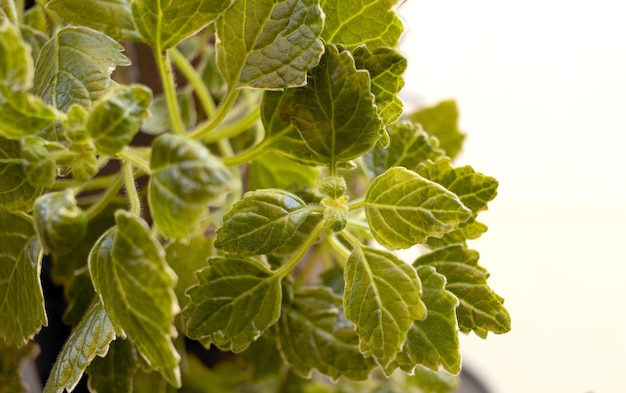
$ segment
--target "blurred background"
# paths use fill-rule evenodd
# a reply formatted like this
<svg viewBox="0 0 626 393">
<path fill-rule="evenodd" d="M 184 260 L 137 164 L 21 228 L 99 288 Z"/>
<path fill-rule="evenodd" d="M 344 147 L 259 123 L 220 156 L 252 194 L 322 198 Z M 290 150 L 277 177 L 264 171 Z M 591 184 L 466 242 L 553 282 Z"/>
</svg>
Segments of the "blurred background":
<svg viewBox="0 0 626 393">
<path fill-rule="evenodd" d="M 490 286 L 503 297 L 512 317 L 512 332 L 501 336 L 491 335 L 485 341 L 474 335 L 461 337 L 464 362 L 495 393 L 626 392 L 624 373 L 626 346 L 626 311 L 624 289 L 626 285 L 626 2 L 614 0 L 531 0 L 514 2 L 498 0 L 409 0 L 399 8 L 407 29 L 401 48 L 410 61 L 403 96 L 407 106 L 434 104 L 443 99 L 456 98 L 461 113 L 460 128 L 467 134 L 464 150 L 456 161 L 500 180 L 499 195 L 480 219 L 490 227 L 487 233 L 469 245 L 481 252 L 481 264 L 491 272 Z"/>
</svg>

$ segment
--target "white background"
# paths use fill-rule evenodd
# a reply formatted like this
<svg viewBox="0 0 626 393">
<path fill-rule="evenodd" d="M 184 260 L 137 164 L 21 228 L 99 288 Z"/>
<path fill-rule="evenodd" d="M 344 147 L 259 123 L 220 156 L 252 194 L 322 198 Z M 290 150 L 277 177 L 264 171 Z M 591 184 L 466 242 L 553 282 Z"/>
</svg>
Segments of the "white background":
<svg viewBox="0 0 626 393">
<path fill-rule="evenodd" d="M 615 0 L 578 1 L 552 0 L 505 1 L 501 0 L 409 0 L 400 9 L 407 29 L 401 48 L 410 61 L 403 96 L 406 102 L 426 105 L 455 97 L 461 111 L 460 127 L 468 134 L 463 152 L 456 163 L 472 165 L 477 171 L 496 177 L 500 182 L 499 194 L 481 218 L 490 230 L 470 246 L 481 252 L 481 264 L 491 272 L 490 285 L 503 297 L 512 317 L 512 332 L 501 336 L 491 335 L 484 341 L 471 334 L 461 340 L 465 363 L 485 378 L 494 393 L 605 393 L 626 392 L 626 173 L 626 2 Z"/>
</svg>

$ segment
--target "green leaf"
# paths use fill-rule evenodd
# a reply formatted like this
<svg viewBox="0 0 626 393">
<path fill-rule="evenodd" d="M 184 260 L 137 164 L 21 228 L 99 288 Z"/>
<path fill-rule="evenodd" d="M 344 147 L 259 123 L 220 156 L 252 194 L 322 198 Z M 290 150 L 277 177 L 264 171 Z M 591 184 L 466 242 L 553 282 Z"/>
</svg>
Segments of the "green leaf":
<svg viewBox="0 0 626 393">
<path fill-rule="evenodd" d="M 313 187 L 320 173 L 318 169 L 307 166 L 299 165 L 289 158 L 270 152 L 266 152 L 260 157 L 252 162 L 248 168 L 248 189 L 252 191 L 259 189 L 276 188 L 284 189 L 288 191 L 296 191 Z"/>
<path fill-rule="evenodd" d="M 454 294 L 461 302 L 457 310 L 457 318 L 461 332 L 468 333 L 473 330 L 479 336 L 484 339 L 489 331 L 499 334 L 508 332 L 511 327 L 509 313 L 503 305 L 503 299 L 493 291 L 487 284 L 487 279 L 489 275 L 485 269 L 478 264 L 479 255 L 476 251 L 465 248 L 461 245 L 451 245 L 434 251 L 418 258 L 414 263 L 414 267 L 427 266 L 432 266 L 447 279 L 446 290 Z"/>
<path fill-rule="evenodd" d="M 498 181 L 492 177 L 486 176 L 480 173 L 476 173 L 472 167 L 468 166 L 453 168 L 449 158 L 441 158 L 434 162 L 430 161 L 422 162 L 415 171 L 422 176 L 428 179 L 438 183 L 457 195 L 463 204 L 472 210 L 475 215 L 482 210 L 486 210 L 488 202 L 495 198 L 497 194 Z"/>
<path fill-rule="evenodd" d="M 222 197 L 238 187 L 238 179 L 234 177 L 233 172 L 217 158 L 211 154 L 207 148 L 199 142 L 185 137 L 171 134 L 163 134 L 156 139 L 153 145 L 150 166 L 152 173 L 149 185 L 149 203 L 153 217 L 160 230 L 168 237 L 185 237 L 197 231 L 199 218 L 208 211 L 208 203 L 217 198 Z"/>
<path fill-rule="evenodd" d="M 355 324 L 360 343 L 360 349 L 364 356 L 374 356 L 381 367 L 386 368 L 392 363 L 405 340 L 407 333 L 413 322 L 426 316 L 426 309 L 421 299 L 421 287 L 419 278 L 414 268 L 388 252 L 363 246 L 354 248 L 346 263 L 344 274 L 345 281 L 344 304 L 346 317 Z"/>
<path fill-rule="evenodd" d="M 279 317 L 282 296 L 280 278 L 255 259 L 230 256 L 228 257 L 217 257 L 210 259 L 209 266 L 197 273 L 199 284 L 189 289 L 187 293 L 191 299 L 191 303 L 184 309 L 183 314 L 189 337 L 200 340 L 207 347 L 212 343 L 221 349 L 236 352 L 242 352 L 269 327 L 275 324 Z"/>
<path fill-rule="evenodd" d="M 32 338 L 40 329 L 42 325 L 47 325 L 47 319 L 44 307 L 44 302 L 40 278 L 42 253 L 38 243 L 32 221 L 29 216 L 19 213 L 0 212 L 0 266 L 0 315 L 7 316 L 0 320 L 0 338 L 4 337 L 8 345 L 21 345 Z"/>
<path fill-rule="evenodd" d="M 65 343 L 51 371 L 43 393 L 62 392 L 66 389 L 71 392 L 79 382 L 86 368 L 96 356 L 104 356 L 107 352 L 109 345 L 115 338 L 115 331 L 107 313 L 101 303 L 95 301 Z"/>
<path fill-rule="evenodd" d="M 17 139 L 23 136 L 35 134 L 42 131 L 49 126 L 56 120 L 62 120 L 63 116 L 58 113 L 53 107 L 47 105 L 43 100 L 36 96 L 22 91 L 4 92 L 0 89 L 0 136 L 12 139 Z"/>
<path fill-rule="evenodd" d="M 217 231 L 217 237 L 215 247 L 228 252 L 232 252 L 242 255 L 257 255 L 269 253 L 287 242 L 295 233 L 299 227 L 306 219 L 308 215 L 305 203 L 299 197 L 286 191 L 278 189 L 267 189 L 254 191 L 246 193 L 241 201 L 237 202 L 223 217 L 224 223 Z"/>
<path fill-rule="evenodd" d="M 139 359 L 137 353 L 130 342 L 127 340 L 118 339 L 112 342 L 105 357 L 101 357 L 95 358 L 86 370 L 89 376 L 88 386 L 91 393 L 130 393 L 133 391 L 132 386 L 133 377 L 139 366 Z"/>
<path fill-rule="evenodd" d="M 34 70 L 30 47 L 22 40 L 19 30 L 12 24 L 0 22 L 0 96 L 4 92 L 27 91 L 32 87 Z"/>
<path fill-rule="evenodd" d="M 82 0 L 79 2 L 72 0 L 51 0 L 47 5 L 48 8 L 54 11 L 66 21 L 70 24 L 89 27 L 95 30 L 102 32 L 118 41 L 136 41 L 140 39 L 139 33 L 136 30 L 133 21 L 131 11 L 131 0 Z M 102 17 L 106 15 L 106 19 Z"/>
<path fill-rule="evenodd" d="M 428 311 L 427 316 L 424 320 L 415 320 L 409 331 L 401 352 L 397 356 L 396 360 L 401 369 L 411 375 L 418 364 L 436 371 L 442 366 L 451 373 L 458 374 L 461 370 L 461 356 L 459 348 L 458 332 L 456 316 L 456 308 L 459 303 L 458 299 L 451 293 L 445 289 L 446 279 L 432 267 L 422 266 L 417 269 L 422 285 L 423 293 L 422 298 Z"/>
<path fill-rule="evenodd" d="M 166 264 L 164 251 L 156 240 L 150 235 L 150 231 L 145 222 L 125 211 L 120 210 L 115 213 L 117 226 L 110 229 L 95 244 L 90 254 L 88 263 L 94 286 L 101 299 L 118 335 L 127 336 L 134 344 L 153 369 L 159 370 L 172 385 L 180 386 L 180 373 L 178 367 L 179 356 L 170 338 L 176 333 L 173 325 L 174 315 L 179 311 L 174 291 L 176 276 Z"/>
<path fill-rule="evenodd" d="M 487 226 L 473 218 L 459 225 L 458 229 L 451 232 L 447 233 L 440 238 L 436 238 L 432 237 L 428 239 L 426 243 L 429 248 L 433 249 L 453 244 L 465 244 L 466 240 L 472 240 L 479 237 L 488 230 Z"/>
<path fill-rule="evenodd" d="M 265 89 L 280 89 L 288 87 L 301 86 L 305 84 L 307 71 L 317 64 L 324 49 L 323 44 L 319 37 L 322 29 L 323 15 L 317 0 L 236 0 L 230 8 L 223 13 L 217 21 L 217 64 L 230 89 L 244 86 Z"/>
<path fill-rule="evenodd" d="M 208 260 L 215 252 L 212 241 L 202 236 L 193 237 L 187 241 L 173 241 L 168 244 L 166 248 L 166 259 L 168 264 L 174 271 L 179 278 L 175 288 L 176 296 L 182 309 L 190 300 L 185 294 L 186 290 L 198 282 L 195 272 L 207 266 Z"/>
<path fill-rule="evenodd" d="M 432 107 L 423 108 L 408 115 L 410 120 L 420 124 L 428 134 L 436 137 L 440 141 L 440 146 L 450 158 L 454 159 L 460 151 L 466 134 L 461 133 L 458 127 L 458 122 L 459 114 L 456 102 L 452 100 L 443 101 Z"/>
<path fill-rule="evenodd" d="M 42 49 L 35 68 L 34 93 L 42 98 L 46 102 L 63 111 L 67 111 L 72 104 L 78 104 L 88 109 L 91 108 L 92 103 L 104 96 L 113 83 L 110 75 L 117 65 L 130 65 L 130 61 L 120 53 L 123 49 L 121 45 L 109 37 L 100 32 L 84 27 L 66 27 L 60 30 Z M 78 52 L 75 48 L 82 48 Z"/>
<path fill-rule="evenodd" d="M 34 186 L 51 187 L 54 183 L 57 173 L 56 161 L 52 156 L 50 151 L 46 148 L 47 142 L 45 139 L 34 136 L 21 137 L 21 155 L 23 159 L 24 171 L 29 182 Z"/>
<path fill-rule="evenodd" d="M 69 253 L 85 236 L 87 229 L 87 218 L 83 210 L 78 207 L 76 200 L 72 191 L 67 190 L 58 192 L 48 193 L 38 198 L 35 204 L 33 216 L 34 216 L 35 226 L 41 246 L 45 252 L 57 255 L 63 255 Z"/>
<path fill-rule="evenodd" d="M 41 49 L 47 42 L 49 38 L 43 30 L 39 30 L 35 27 L 28 26 L 23 24 L 20 29 L 21 30 L 22 40 L 30 46 L 31 50 L 31 55 L 32 59 L 38 59 Z M 47 23 L 44 16 L 43 22 Z M 31 9 L 36 9 L 39 7 L 35 7 Z M 33 67 L 33 74 L 34 72 L 34 65 Z M 44 26 L 44 30 L 46 30 Z"/>
<path fill-rule="evenodd" d="M 365 358 L 358 348 L 358 338 L 354 331 L 354 327 L 344 317 L 341 309 L 342 303 L 342 298 L 334 294 L 327 288 L 306 288 L 297 292 L 292 303 L 284 305 L 278 327 L 278 333 L 280 349 L 285 359 L 297 373 L 309 379 L 314 368 L 335 380 L 341 376 L 352 379 L 361 380 L 367 379 L 370 372 L 376 365 L 372 358 Z"/>
<path fill-rule="evenodd" d="M 445 393 L 454 392 L 459 386 L 459 378 L 444 370 L 434 371 L 419 365 L 414 368 L 414 375 L 407 378 L 410 385 L 419 388 L 419 392 L 424 393 Z"/>
<path fill-rule="evenodd" d="M 392 167 L 373 181 L 366 195 L 365 202 L 365 211 L 369 225 L 376 240 L 389 249 L 398 249 L 407 248 L 419 243 L 424 243 L 428 237 L 439 237 L 458 228 L 459 224 L 471 219 L 471 211 L 464 206 L 457 196 L 438 184 L 423 178 L 419 175 L 402 167 Z"/>
<path fill-rule="evenodd" d="M 396 121 L 402 113 L 403 109 L 403 104 L 398 95 L 404 84 L 403 75 L 407 66 L 407 59 L 394 49 L 387 47 L 380 47 L 370 51 L 365 46 L 361 46 L 354 49 L 353 54 L 357 69 L 364 69 L 369 72 L 371 80 L 371 90 L 374 95 L 379 115 L 382 120 L 384 125 L 388 125 Z"/>
<path fill-rule="evenodd" d="M 170 115 L 167 106 L 167 102 L 164 95 L 158 95 L 152 102 L 150 109 L 151 117 L 145 121 L 142 127 L 142 132 L 151 135 L 157 135 L 168 131 L 171 127 Z M 193 89 L 188 89 L 179 90 L 176 95 L 181 117 L 185 126 L 189 128 L 196 124 L 197 116 L 195 105 Z"/>
<path fill-rule="evenodd" d="M 362 155 L 375 146 L 378 141 L 382 124 L 374 104 L 374 97 L 370 90 L 370 80 L 368 71 L 356 69 L 352 56 L 347 52 L 339 53 L 336 47 L 328 45 L 319 65 L 312 71 L 308 85 L 296 91 L 293 100 L 291 120 L 309 149 L 323 162 L 333 168 L 340 162 L 354 159 Z"/>
<path fill-rule="evenodd" d="M 0 136 L 0 173 L 2 177 L 2 181 L 0 181 L 0 211 L 4 210 L 13 211 L 27 211 L 31 210 L 33 202 L 41 193 L 43 189 L 41 186 L 34 186 L 29 182 L 25 173 L 21 153 L 20 141 L 7 139 Z"/>
<path fill-rule="evenodd" d="M 5 393 L 23 393 L 31 391 L 22 381 L 22 364 L 25 359 L 34 359 L 38 352 L 38 348 L 34 341 L 22 346 L 10 346 L 0 338 L 0 392 Z"/>
<path fill-rule="evenodd" d="M 149 116 L 148 109 L 152 99 L 152 91 L 141 85 L 119 85 L 112 89 L 97 102 L 90 113 L 87 125 L 87 129 L 94 142 L 97 149 L 105 154 L 114 155 L 131 142 L 145 119 Z"/>
<path fill-rule="evenodd" d="M 393 125 L 387 129 L 390 131 L 390 144 L 386 149 L 378 145 L 364 157 L 366 168 L 371 180 L 382 174 L 388 169 L 395 166 L 401 166 L 411 170 L 415 170 L 419 164 L 427 160 L 434 160 L 446 154 L 442 149 L 438 148 L 438 142 L 435 138 L 431 137 L 416 124 L 407 121 L 403 121 Z"/>
<path fill-rule="evenodd" d="M 212 22 L 231 4 L 233 0 L 134 0 L 132 4 L 132 16 L 138 31 L 146 42 L 159 51 L 171 48 L 188 37 L 193 35 Z"/>
<path fill-rule="evenodd" d="M 383 46 L 395 48 L 403 31 L 403 26 L 394 9 L 400 0 L 363 0 L 358 2 L 341 0 L 322 0 L 321 4 L 326 17 L 322 36 L 327 43 L 342 44 L 350 48 L 365 44 L 370 50 Z"/>
<path fill-rule="evenodd" d="M 83 318 L 87 311 L 92 306 L 92 301 L 96 296 L 88 270 L 84 269 L 81 272 L 76 274 L 67 286 L 65 286 L 65 297 L 68 301 L 68 305 L 63 316 L 63 323 L 69 326 L 77 325 Z M 59 259 L 54 262 L 59 264 Z"/>
</svg>

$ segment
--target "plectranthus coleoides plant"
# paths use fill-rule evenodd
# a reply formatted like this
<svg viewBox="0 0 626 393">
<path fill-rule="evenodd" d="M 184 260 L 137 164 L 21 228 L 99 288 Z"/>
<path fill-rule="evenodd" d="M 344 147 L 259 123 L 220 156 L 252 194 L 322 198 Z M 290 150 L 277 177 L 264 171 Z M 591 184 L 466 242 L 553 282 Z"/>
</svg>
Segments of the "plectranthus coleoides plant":
<svg viewBox="0 0 626 393">
<path fill-rule="evenodd" d="M 84 377 L 91 392 L 249 392 L 446 391 L 454 388 L 461 365 L 458 334 L 472 332 L 481 337 L 510 330 L 510 319 L 501 299 L 487 284 L 488 273 L 467 243 L 487 231 L 477 216 L 496 195 L 497 180 L 454 162 L 464 137 L 457 127 L 457 107 L 452 100 L 406 114 L 398 97 L 408 59 L 396 49 L 404 27 L 397 14 L 398 0 L 39 0 L 27 7 L 23 0 L 0 0 L 0 382 L 0 391 L 24 391 L 18 370 L 21 360 L 37 356 L 36 334 L 49 323 L 42 286 L 42 265 L 64 292 L 67 303 L 63 319 L 72 329 L 45 381 L 44 393 L 72 391 Z M 394 251 L 413 248 L 413 260 L 401 260 Z M 201 345 L 220 361 L 201 362 Z"/>
</svg>

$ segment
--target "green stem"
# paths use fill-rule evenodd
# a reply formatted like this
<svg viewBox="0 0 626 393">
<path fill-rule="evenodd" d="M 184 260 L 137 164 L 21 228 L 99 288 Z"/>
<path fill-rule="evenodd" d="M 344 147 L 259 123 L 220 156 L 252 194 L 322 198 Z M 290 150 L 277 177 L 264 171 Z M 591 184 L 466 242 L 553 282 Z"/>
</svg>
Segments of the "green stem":
<svg viewBox="0 0 626 393">
<path fill-rule="evenodd" d="M 249 149 L 230 157 L 220 157 L 223 163 L 228 166 L 235 166 L 245 164 L 253 160 L 262 154 L 266 151 L 266 144 L 262 142 L 256 145 Z"/>
<path fill-rule="evenodd" d="M 158 68 L 167 105 L 171 126 L 174 132 L 184 135 L 186 131 L 182 118 L 176 95 L 176 91 L 174 77 L 170 60 L 169 51 L 162 51 L 158 45 L 155 49 L 155 58 Z"/>
<path fill-rule="evenodd" d="M 369 203 L 365 201 L 358 201 L 356 202 L 350 203 L 348 206 L 350 212 L 366 207 Z"/>
<path fill-rule="evenodd" d="M 206 122 L 200 125 L 189 134 L 190 137 L 196 139 L 202 139 L 219 125 L 230 111 L 236 101 L 239 94 L 239 88 L 230 89 L 212 117 Z"/>
<path fill-rule="evenodd" d="M 180 70 L 183 75 L 192 86 L 205 113 L 210 117 L 215 113 L 216 109 L 215 103 L 207 87 L 196 70 L 186 57 L 177 49 L 175 47 L 169 50 L 172 59 L 176 67 Z"/>
<path fill-rule="evenodd" d="M 316 226 L 297 250 L 289 259 L 285 264 L 275 271 L 275 275 L 282 278 L 288 275 L 296 266 L 317 240 L 319 236 L 325 229 L 323 220 L 316 225 Z"/>
<path fill-rule="evenodd" d="M 128 162 L 124 162 L 122 166 L 124 177 L 124 183 L 126 191 L 130 204 L 130 210 L 134 217 L 141 217 L 141 203 L 139 195 L 137 191 L 132 165 Z"/>
<path fill-rule="evenodd" d="M 343 260 L 347 260 L 349 256 L 351 253 L 339 240 L 336 236 L 332 236 L 328 238 L 328 242 L 332 248 L 335 253 Z M 341 231 L 342 235 L 348 231 Z"/>
<path fill-rule="evenodd" d="M 138 154 L 134 151 L 133 151 L 131 147 L 126 147 L 126 148 L 117 153 L 117 158 L 133 163 L 136 166 L 140 168 L 147 173 L 150 173 L 150 166 L 148 161 L 143 157 Z"/>
<path fill-rule="evenodd" d="M 110 175 L 102 176 L 90 179 L 85 182 L 81 184 L 77 184 L 76 180 L 70 179 L 57 179 L 50 189 L 54 190 L 60 190 L 68 188 L 75 187 L 75 193 L 90 191 L 107 188 L 111 184 L 112 180 L 116 175 Z"/>
<path fill-rule="evenodd" d="M 118 173 L 115 177 L 113 181 L 110 186 L 94 204 L 89 207 L 85 212 L 87 219 L 91 219 L 96 216 L 106 207 L 117 194 L 122 185 L 124 181 L 124 177 L 122 173 Z"/>
<path fill-rule="evenodd" d="M 246 115 L 247 116 L 241 119 L 241 120 L 229 125 L 215 129 L 215 131 L 210 133 L 203 138 L 203 141 L 207 143 L 213 143 L 217 142 L 222 139 L 229 138 L 237 135 L 245 131 L 255 124 L 258 120 L 260 115 L 260 109 L 257 107 Z"/>
</svg>

